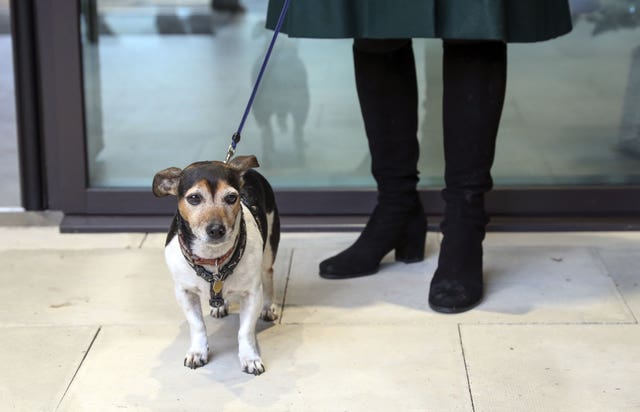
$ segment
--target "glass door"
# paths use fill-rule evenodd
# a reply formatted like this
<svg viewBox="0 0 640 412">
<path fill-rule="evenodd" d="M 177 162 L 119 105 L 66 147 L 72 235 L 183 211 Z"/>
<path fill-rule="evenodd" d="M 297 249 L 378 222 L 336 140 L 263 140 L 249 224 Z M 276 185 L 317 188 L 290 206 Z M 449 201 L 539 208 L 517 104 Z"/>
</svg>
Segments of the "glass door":
<svg viewBox="0 0 640 412">
<path fill-rule="evenodd" d="M 61 70 L 43 73 L 44 103 L 49 107 L 44 126 L 47 131 L 48 155 L 55 167 L 49 183 L 55 205 L 72 215 L 169 215 L 175 207 L 171 201 L 153 199 L 149 189 L 155 171 L 171 166 L 183 167 L 196 160 L 223 159 L 232 133 L 236 130 L 271 34 L 264 26 L 266 2 L 262 0 L 69 0 L 37 2 L 42 59 Z M 494 168 L 495 189 L 488 198 L 488 210 L 495 216 L 634 216 L 640 207 L 640 119 L 637 108 L 640 103 L 640 20 L 633 1 L 605 2 L 595 1 L 572 1 L 575 28 L 570 35 L 546 43 L 509 45 L 508 88 Z M 375 201 L 375 187 L 369 171 L 370 162 L 355 90 L 350 40 L 291 39 L 280 35 L 237 152 L 257 155 L 261 171 L 275 187 L 283 215 L 367 215 Z M 442 207 L 439 192 L 443 184 L 441 108 L 441 44 L 438 40 L 414 39 L 420 93 L 420 186 L 428 214 L 440 214 Z"/>
</svg>

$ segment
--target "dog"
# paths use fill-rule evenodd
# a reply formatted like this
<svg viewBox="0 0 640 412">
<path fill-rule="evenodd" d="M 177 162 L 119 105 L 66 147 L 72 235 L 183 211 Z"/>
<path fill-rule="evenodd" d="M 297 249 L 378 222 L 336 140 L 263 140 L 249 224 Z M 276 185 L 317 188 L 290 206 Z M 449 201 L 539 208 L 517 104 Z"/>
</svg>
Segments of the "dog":
<svg viewBox="0 0 640 412">
<path fill-rule="evenodd" d="M 227 163 L 216 161 L 195 162 L 182 170 L 175 167 L 164 169 L 156 174 L 153 181 L 153 192 L 156 197 L 171 195 L 177 198 L 178 210 L 174 218 L 165 243 L 165 259 L 174 281 L 176 298 L 184 313 L 190 328 L 190 345 L 184 360 L 184 365 L 193 369 L 203 366 L 208 362 L 208 343 L 200 301 L 201 297 L 209 299 L 212 317 L 220 318 L 228 314 L 228 299 L 240 300 L 240 322 L 238 335 L 239 357 L 242 369 L 246 373 L 258 375 L 266 371 L 257 347 L 255 331 L 257 320 L 273 321 L 278 318 L 274 302 L 273 269 L 280 237 L 279 217 L 272 188 L 264 177 L 253 169 L 259 166 L 255 156 L 237 156 Z"/>
</svg>

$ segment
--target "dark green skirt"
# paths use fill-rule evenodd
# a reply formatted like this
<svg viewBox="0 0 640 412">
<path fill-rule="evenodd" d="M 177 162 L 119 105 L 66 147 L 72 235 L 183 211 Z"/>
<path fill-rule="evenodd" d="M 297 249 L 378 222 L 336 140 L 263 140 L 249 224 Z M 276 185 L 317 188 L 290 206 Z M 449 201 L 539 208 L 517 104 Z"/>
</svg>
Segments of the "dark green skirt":
<svg viewBox="0 0 640 412">
<path fill-rule="evenodd" d="M 292 37 L 315 38 L 431 38 L 479 40 L 500 40 L 508 42 L 534 42 L 546 40 L 568 33 L 572 27 L 568 0 L 291 0 L 290 6 L 281 31 Z M 269 0 L 267 27 L 271 29 L 275 27 L 284 0 Z"/>
</svg>

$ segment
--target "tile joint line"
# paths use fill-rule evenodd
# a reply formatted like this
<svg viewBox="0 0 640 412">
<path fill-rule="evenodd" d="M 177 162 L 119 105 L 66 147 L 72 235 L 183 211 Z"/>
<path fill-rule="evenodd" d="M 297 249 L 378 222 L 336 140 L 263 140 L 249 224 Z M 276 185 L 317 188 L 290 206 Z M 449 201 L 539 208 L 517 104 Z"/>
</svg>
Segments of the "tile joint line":
<svg viewBox="0 0 640 412">
<path fill-rule="evenodd" d="M 599 263 L 601 267 L 605 272 L 606 276 L 610 279 L 614 286 L 618 296 L 620 300 L 621 299 L 627 310 L 633 319 L 635 324 L 638 324 L 638 320 L 633 310 L 629 306 L 628 302 L 615 279 L 612 275 L 610 271 L 608 266 L 607 266 L 599 249 L 595 248 L 589 248 L 590 253 Z"/>
<path fill-rule="evenodd" d="M 145 233 L 137 248 L 140 249 L 142 249 L 143 246 L 148 237 L 149 234 L 147 233 Z"/>
<path fill-rule="evenodd" d="M 103 326 L 99 326 L 91 341 L 78 366 L 58 403 L 55 409 L 56 412 L 62 403 L 68 392 L 78 373 L 90 351 L 100 332 Z"/>
<path fill-rule="evenodd" d="M 462 356 L 465 369 L 466 378 L 467 380 L 467 384 L 472 411 L 475 412 L 475 408 L 473 396 L 471 388 L 469 373 L 463 344 L 461 330 L 461 325 L 462 324 L 458 323 L 457 328 L 458 328 L 458 332 L 461 351 Z"/>
<path fill-rule="evenodd" d="M 288 286 L 290 278 L 293 259 L 294 254 L 295 252 L 295 248 L 293 248 L 289 257 L 289 264 L 287 270 L 287 276 L 285 284 L 285 286 L 283 294 L 281 307 L 280 314 L 278 321 L 278 324 L 282 325 L 282 321 L 284 316 L 284 312 L 287 292 L 288 290 Z"/>
</svg>

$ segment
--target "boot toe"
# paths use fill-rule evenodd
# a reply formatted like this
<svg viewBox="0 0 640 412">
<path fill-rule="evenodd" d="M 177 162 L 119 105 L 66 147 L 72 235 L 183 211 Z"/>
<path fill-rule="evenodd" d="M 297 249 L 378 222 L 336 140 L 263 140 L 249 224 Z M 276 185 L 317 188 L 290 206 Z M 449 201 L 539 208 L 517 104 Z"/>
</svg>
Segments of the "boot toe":
<svg viewBox="0 0 640 412">
<path fill-rule="evenodd" d="M 482 285 L 467 285 L 455 280 L 445 280 L 432 283 L 429 295 L 429 305 L 435 311 L 442 313 L 452 314 L 465 312 L 477 306 L 482 300 Z"/>
<path fill-rule="evenodd" d="M 352 260 L 343 262 L 335 257 L 322 261 L 319 266 L 319 276 L 326 279 L 344 279 L 365 276 L 373 274 L 378 271 L 378 265 L 373 266 L 360 264 Z"/>
</svg>

